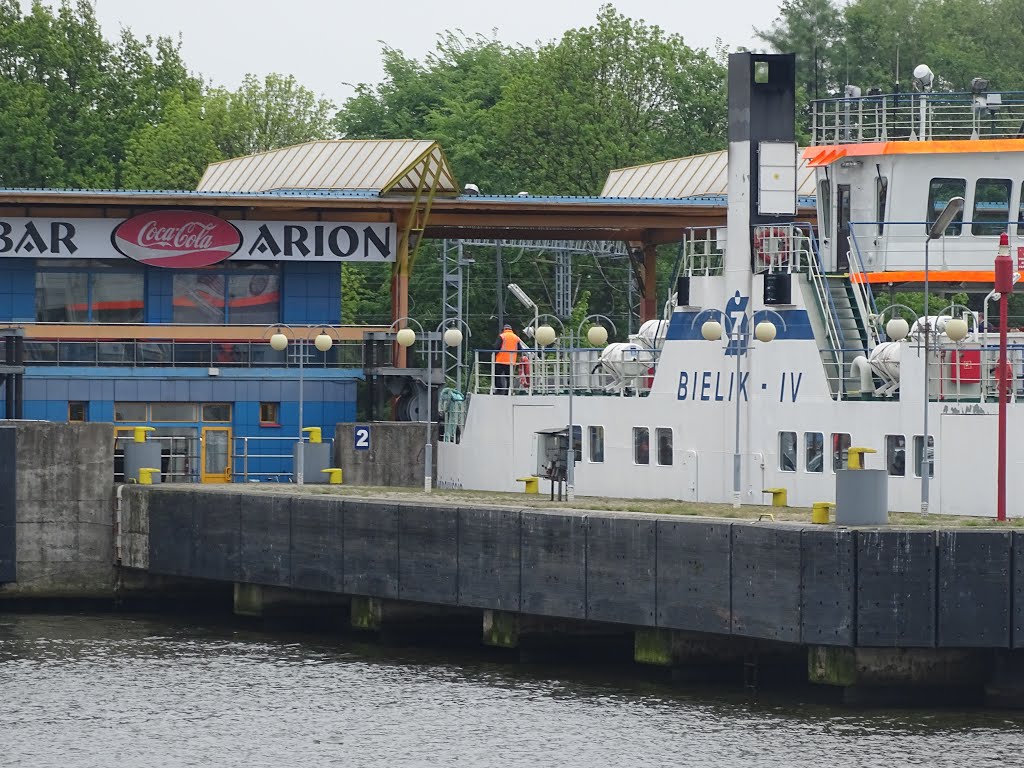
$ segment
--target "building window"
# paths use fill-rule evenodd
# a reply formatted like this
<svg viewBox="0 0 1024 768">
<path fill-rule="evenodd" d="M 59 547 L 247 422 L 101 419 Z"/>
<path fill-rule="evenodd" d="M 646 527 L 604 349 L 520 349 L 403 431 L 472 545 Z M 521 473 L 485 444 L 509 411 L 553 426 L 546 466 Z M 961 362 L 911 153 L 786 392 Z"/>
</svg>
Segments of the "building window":
<svg viewBox="0 0 1024 768">
<path fill-rule="evenodd" d="M 901 435 L 885 435 L 886 457 L 886 463 L 889 476 L 896 477 L 904 477 L 906 457 L 905 452 L 905 436 Z"/>
<path fill-rule="evenodd" d="M 663 466 L 670 466 L 673 462 L 673 433 L 671 428 L 656 428 L 657 454 L 657 464 Z"/>
<path fill-rule="evenodd" d="M 649 429 L 646 427 L 633 427 L 634 463 L 640 465 L 649 465 Z"/>
<path fill-rule="evenodd" d="M 593 463 L 603 463 L 604 459 L 604 426 L 588 426 L 589 446 L 589 461 Z"/>
<path fill-rule="evenodd" d="M 835 472 L 847 468 L 849 451 L 851 444 L 851 438 L 850 434 L 844 433 L 832 433 L 832 470 Z"/>
<path fill-rule="evenodd" d="M 818 432 L 812 432 L 810 433 L 805 433 L 805 468 L 807 472 L 814 473 L 819 473 L 823 472 L 823 434 Z"/>
<path fill-rule="evenodd" d="M 144 321 L 144 276 L 141 268 L 126 267 L 124 262 L 93 260 L 38 260 L 36 278 L 36 319 L 41 322 L 135 323 Z"/>
<path fill-rule="evenodd" d="M 210 403 L 202 405 L 202 420 L 205 422 L 231 422 L 231 404 L 227 403 Z"/>
<path fill-rule="evenodd" d="M 115 421 L 140 422 L 147 421 L 147 403 L 119 402 L 114 405 L 114 415 Z"/>
<path fill-rule="evenodd" d="M 920 435 L 915 435 L 913 439 L 914 443 L 914 458 L 913 471 L 915 477 L 921 477 L 923 437 Z M 934 437 L 929 435 L 928 442 L 928 453 L 929 477 L 934 477 Z"/>
<path fill-rule="evenodd" d="M 1012 181 L 1005 179 L 994 179 L 985 178 L 977 180 L 975 187 L 974 202 L 972 221 L 972 235 L 995 236 L 1007 231 L 1008 227 L 1010 198 Z"/>
<path fill-rule="evenodd" d="M 257 263 L 230 266 L 218 265 L 209 271 L 175 274 L 172 281 L 173 322 L 191 324 L 266 324 L 278 322 L 280 318 L 280 272 L 276 265 Z"/>
<path fill-rule="evenodd" d="M 150 408 L 151 412 L 151 420 L 154 422 L 193 422 L 197 421 L 197 408 L 195 404 L 189 403 L 152 403 Z"/>
<path fill-rule="evenodd" d="M 277 426 L 279 423 L 279 402 L 261 402 L 259 406 L 259 420 L 261 425 L 272 425 Z"/>
<path fill-rule="evenodd" d="M 795 472 L 797 464 L 797 432 L 784 431 L 779 433 L 779 470 L 786 472 Z"/>
<path fill-rule="evenodd" d="M 70 401 L 68 405 L 68 422 L 83 422 L 87 421 L 87 402 L 79 401 Z"/>
<path fill-rule="evenodd" d="M 955 197 L 964 197 L 966 193 L 966 180 L 953 178 L 933 178 L 930 182 L 926 216 L 927 220 L 926 233 L 930 229 L 950 200 Z M 963 217 L 962 209 L 947 228 L 944 234 L 948 236 L 959 236 L 961 232 Z"/>
</svg>

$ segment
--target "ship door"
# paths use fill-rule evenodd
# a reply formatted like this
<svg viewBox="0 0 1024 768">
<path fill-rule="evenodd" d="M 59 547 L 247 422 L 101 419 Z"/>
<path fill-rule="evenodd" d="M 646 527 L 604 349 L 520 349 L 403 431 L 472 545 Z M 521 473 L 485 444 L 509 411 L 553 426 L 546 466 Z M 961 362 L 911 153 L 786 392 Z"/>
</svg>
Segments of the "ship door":
<svg viewBox="0 0 1024 768">
<path fill-rule="evenodd" d="M 232 481 L 231 460 L 231 429 L 226 427 L 202 427 L 201 464 L 202 468 L 201 483 L 228 483 Z"/>
<path fill-rule="evenodd" d="M 851 188 L 849 184 L 841 184 L 837 186 L 836 217 L 837 221 L 836 256 L 836 272 L 845 273 L 849 271 L 850 229 L 851 202 L 850 198 Z"/>
</svg>

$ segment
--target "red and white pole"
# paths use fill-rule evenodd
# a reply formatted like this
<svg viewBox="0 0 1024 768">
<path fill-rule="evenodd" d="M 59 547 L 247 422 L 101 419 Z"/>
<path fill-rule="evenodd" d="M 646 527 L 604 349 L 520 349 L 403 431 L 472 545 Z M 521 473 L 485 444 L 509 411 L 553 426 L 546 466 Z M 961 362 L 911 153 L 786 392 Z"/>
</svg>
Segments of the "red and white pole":
<svg viewBox="0 0 1024 768">
<path fill-rule="evenodd" d="M 998 416 L 997 498 L 997 520 L 1003 521 L 1007 520 L 1006 499 L 1007 429 L 1007 406 L 1010 392 L 1011 370 L 1007 355 L 1008 305 L 1013 289 L 1013 265 L 1009 250 L 1008 234 L 1004 232 L 1000 236 L 1000 241 L 994 269 L 994 288 L 1000 295 L 1000 349 L 997 368 L 999 397 Z"/>
</svg>

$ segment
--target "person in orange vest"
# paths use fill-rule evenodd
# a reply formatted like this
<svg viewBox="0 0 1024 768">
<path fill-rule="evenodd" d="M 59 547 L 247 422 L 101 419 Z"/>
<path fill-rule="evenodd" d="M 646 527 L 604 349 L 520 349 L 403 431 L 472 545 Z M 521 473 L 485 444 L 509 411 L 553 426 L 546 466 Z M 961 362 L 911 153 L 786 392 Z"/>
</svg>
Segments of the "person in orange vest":
<svg viewBox="0 0 1024 768">
<path fill-rule="evenodd" d="M 522 340 L 515 333 L 510 324 L 505 324 L 496 344 L 496 352 L 494 358 L 495 380 L 495 393 L 504 394 L 509 391 L 510 376 L 518 360 L 518 350 L 524 347 Z"/>
</svg>

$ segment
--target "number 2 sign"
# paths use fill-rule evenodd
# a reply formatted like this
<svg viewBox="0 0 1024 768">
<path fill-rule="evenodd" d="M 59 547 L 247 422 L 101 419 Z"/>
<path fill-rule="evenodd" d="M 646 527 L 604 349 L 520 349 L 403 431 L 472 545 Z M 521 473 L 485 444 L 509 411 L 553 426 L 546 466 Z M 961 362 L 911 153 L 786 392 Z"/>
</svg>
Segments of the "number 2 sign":
<svg viewBox="0 0 1024 768">
<path fill-rule="evenodd" d="M 354 450 L 369 450 L 370 446 L 370 428 L 367 426 L 360 426 L 355 426 L 354 433 Z"/>
</svg>

